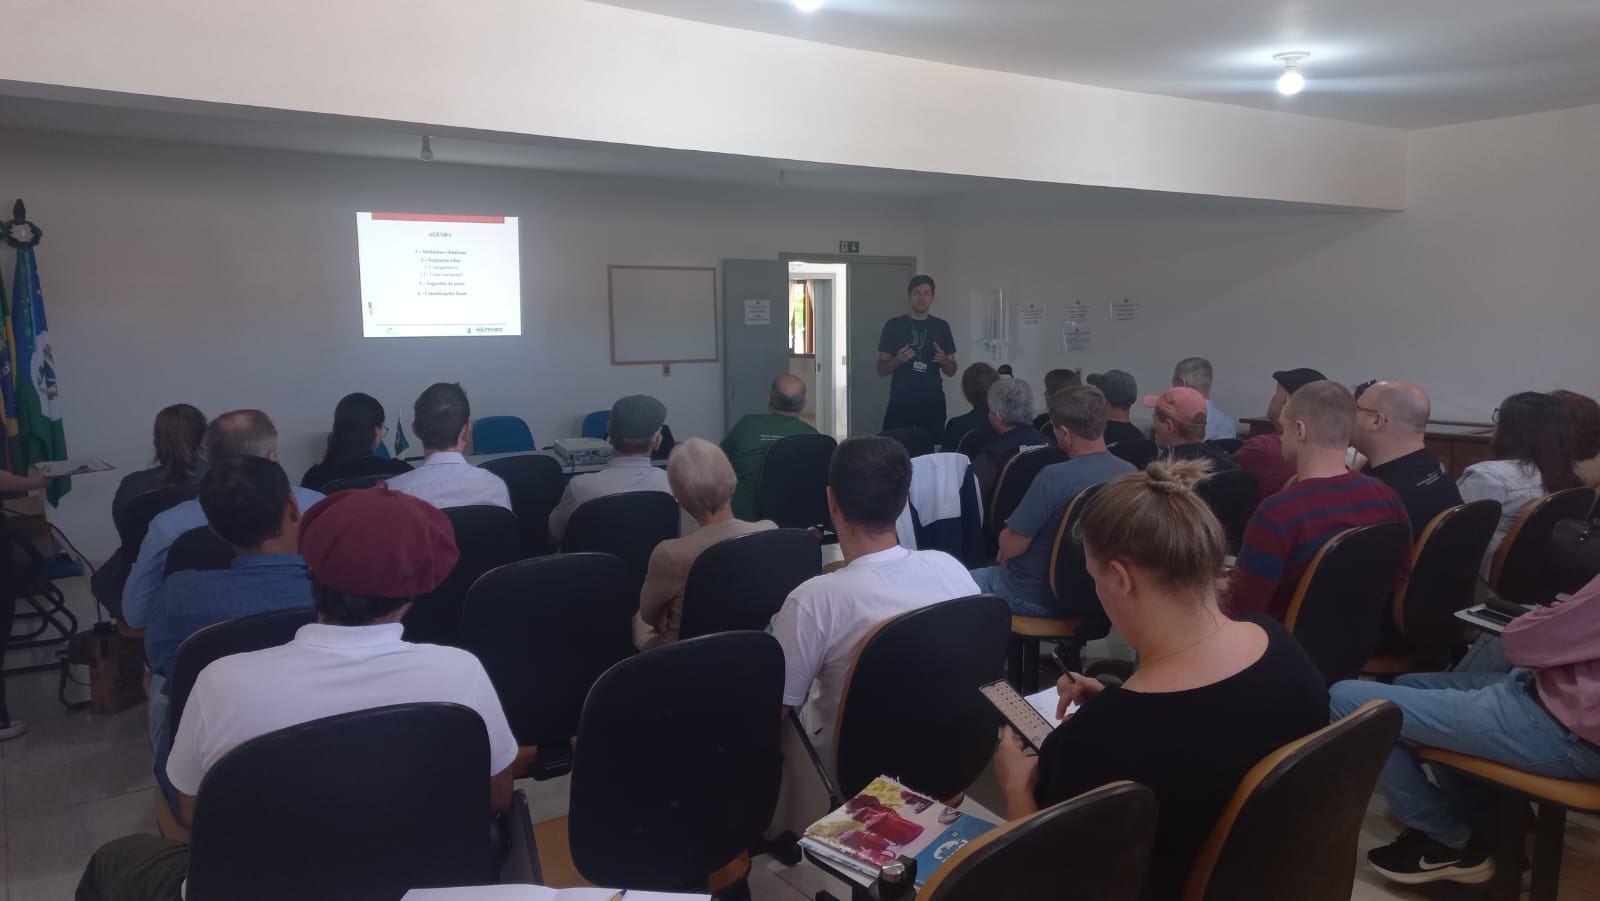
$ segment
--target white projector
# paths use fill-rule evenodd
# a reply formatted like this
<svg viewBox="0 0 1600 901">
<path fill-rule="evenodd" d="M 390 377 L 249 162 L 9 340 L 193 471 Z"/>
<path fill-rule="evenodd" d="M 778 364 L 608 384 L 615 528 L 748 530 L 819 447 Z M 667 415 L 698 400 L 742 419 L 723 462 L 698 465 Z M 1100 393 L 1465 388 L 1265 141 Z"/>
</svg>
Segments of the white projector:
<svg viewBox="0 0 1600 901">
<path fill-rule="evenodd" d="M 605 464 L 611 460 L 613 449 L 606 440 L 592 438 L 566 438 L 555 441 L 553 448 L 557 456 L 566 464 L 580 466 Z"/>
</svg>

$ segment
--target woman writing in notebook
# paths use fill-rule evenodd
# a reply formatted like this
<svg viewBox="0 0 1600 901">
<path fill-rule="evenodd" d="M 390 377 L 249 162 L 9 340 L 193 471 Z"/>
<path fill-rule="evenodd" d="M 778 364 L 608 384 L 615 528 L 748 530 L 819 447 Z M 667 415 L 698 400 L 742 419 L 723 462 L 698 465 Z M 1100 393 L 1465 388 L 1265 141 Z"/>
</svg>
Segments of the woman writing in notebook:
<svg viewBox="0 0 1600 901">
<path fill-rule="evenodd" d="M 1205 461 L 1157 461 L 1142 472 L 1124 475 L 1106 484 L 1089 504 L 1077 529 L 1098 594 L 1111 621 L 1139 655 L 1140 667 L 1124 686 L 1110 688 L 1077 673 L 1061 677 L 1059 717 L 1073 701 L 1082 708 L 1053 732 L 1035 759 L 1024 756 L 1022 741 L 1008 729 L 994 760 L 1012 820 L 1110 782 L 1130 779 L 1148 786 L 1158 798 L 1161 817 L 1143 896 L 1154 900 L 1178 897 L 1191 862 L 1244 775 L 1269 752 L 1328 724 L 1326 691 L 1319 675 L 1294 638 L 1271 619 L 1230 620 L 1218 606 L 1227 543 L 1221 526 L 1194 488 L 1208 474 Z"/>
</svg>

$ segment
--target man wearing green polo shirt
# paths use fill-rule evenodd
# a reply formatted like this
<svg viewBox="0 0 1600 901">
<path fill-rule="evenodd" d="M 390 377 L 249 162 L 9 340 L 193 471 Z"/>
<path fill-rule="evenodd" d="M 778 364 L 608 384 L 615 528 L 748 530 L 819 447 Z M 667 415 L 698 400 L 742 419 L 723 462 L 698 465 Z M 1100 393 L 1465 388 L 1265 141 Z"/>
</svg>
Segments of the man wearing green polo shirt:
<svg viewBox="0 0 1600 901">
<path fill-rule="evenodd" d="M 755 506 L 756 494 L 769 447 L 781 438 L 792 435 L 815 433 L 815 429 L 799 418 L 806 402 L 806 387 L 802 380 L 792 374 L 784 374 L 774 379 L 770 388 L 768 413 L 747 415 L 739 420 L 720 445 L 735 469 L 738 481 L 732 500 L 733 513 L 740 519 L 753 522 L 756 515 Z"/>
</svg>

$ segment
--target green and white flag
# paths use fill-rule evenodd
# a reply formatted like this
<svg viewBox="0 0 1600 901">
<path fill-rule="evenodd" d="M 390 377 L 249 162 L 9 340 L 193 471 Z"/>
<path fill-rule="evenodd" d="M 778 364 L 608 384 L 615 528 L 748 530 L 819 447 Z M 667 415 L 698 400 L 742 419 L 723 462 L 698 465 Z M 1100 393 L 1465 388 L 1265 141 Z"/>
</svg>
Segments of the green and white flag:
<svg viewBox="0 0 1600 901">
<path fill-rule="evenodd" d="M 55 357 L 47 325 L 34 248 L 27 244 L 18 247 L 9 321 L 13 342 L 17 431 L 9 436 L 11 470 L 24 476 L 34 464 L 67 459 L 64 425 L 61 418 Z M 70 478 L 59 478 L 49 481 L 48 498 L 54 506 L 71 488 Z"/>
</svg>

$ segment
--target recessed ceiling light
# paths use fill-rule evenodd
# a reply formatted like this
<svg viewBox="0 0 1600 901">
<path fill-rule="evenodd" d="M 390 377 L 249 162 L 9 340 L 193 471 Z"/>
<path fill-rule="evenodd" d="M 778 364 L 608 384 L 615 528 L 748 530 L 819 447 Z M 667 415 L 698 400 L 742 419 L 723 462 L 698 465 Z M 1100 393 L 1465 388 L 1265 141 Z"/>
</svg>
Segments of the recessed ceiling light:
<svg viewBox="0 0 1600 901">
<path fill-rule="evenodd" d="M 1277 82 L 1277 88 L 1280 93 L 1286 95 L 1295 95 L 1302 91 L 1305 84 L 1305 80 L 1298 70 L 1298 64 L 1310 56 L 1309 52 L 1297 51 L 1275 54 L 1273 59 L 1284 64 L 1285 70 Z"/>
<path fill-rule="evenodd" d="M 804 12 L 813 12 L 820 8 L 823 4 L 824 0 L 793 0 L 794 6 L 798 9 Z"/>
</svg>

